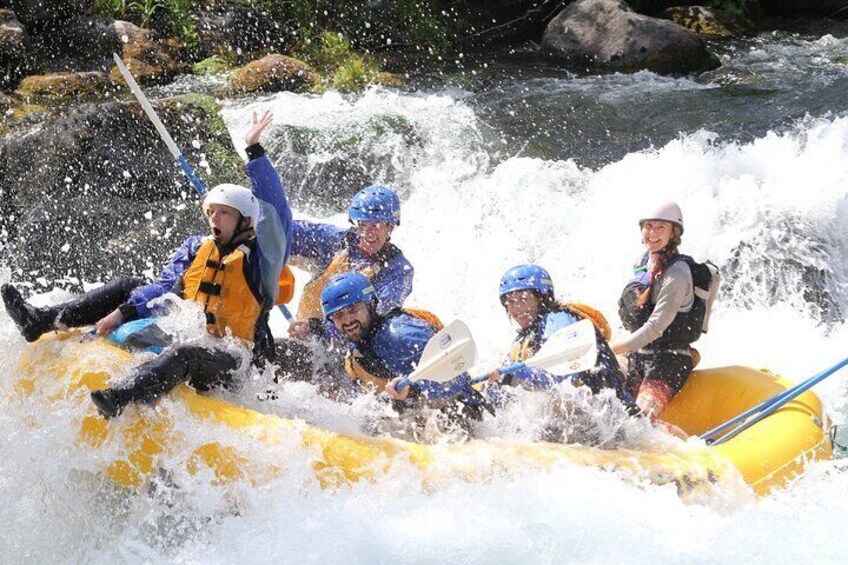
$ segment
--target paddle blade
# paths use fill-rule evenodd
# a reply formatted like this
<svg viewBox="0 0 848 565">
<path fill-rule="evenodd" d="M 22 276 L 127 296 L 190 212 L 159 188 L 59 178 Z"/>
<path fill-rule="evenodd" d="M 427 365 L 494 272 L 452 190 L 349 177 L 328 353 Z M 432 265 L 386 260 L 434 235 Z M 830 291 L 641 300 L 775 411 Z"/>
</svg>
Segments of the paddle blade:
<svg viewBox="0 0 848 565">
<path fill-rule="evenodd" d="M 406 378 L 410 381 L 427 380 L 442 382 L 450 380 L 468 369 L 476 363 L 477 357 L 476 345 L 466 325 L 461 320 L 456 320 L 437 333 L 430 339 L 425 347 L 416 369 Z"/>
<path fill-rule="evenodd" d="M 583 371 L 593 368 L 597 362 L 597 349 L 595 328 L 591 320 L 585 319 L 561 329 L 556 332 L 546 341 L 535 355 L 524 362 L 527 366 L 540 368 L 556 375 L 566 375 Z"/>
</svg>

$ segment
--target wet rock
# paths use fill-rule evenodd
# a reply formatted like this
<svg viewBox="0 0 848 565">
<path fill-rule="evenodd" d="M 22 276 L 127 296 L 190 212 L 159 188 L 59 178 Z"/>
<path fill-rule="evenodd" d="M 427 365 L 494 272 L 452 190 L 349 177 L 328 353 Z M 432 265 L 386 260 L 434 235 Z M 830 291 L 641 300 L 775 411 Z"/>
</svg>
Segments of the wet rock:
<svg viewBox="0 0 848 565">
<path fill-rule="evenodd" d="M 231 0 L 213 0 L 201 11 L 197 14 L 197 23 L 196 28 L 198 32 L 200 56 L 209 57 L 221 52 L 244 53 L 277 51 L 281 52 L 287 50 L 292 33 L 284 28 L 284 22 L 269 16 L 268 12 Z"/>
<path fill-rule="evenodd" d="M 22 23 L 29 28 L 38 28 L 50 22 L 66 20 L 75 16 L 85 14 L 90 7 L 89 3 L 82 0 L 4 0 L 3 5 L 15 12 Z"/>
<path fill-rule="evenodd" d="M 230 84 L 235 91 L 244 93 L 253 92 L 302 91 L 310 89 L 316 81 L 316 76 L 313 70 L 305 63 L 291 57 L 277 54 L 270 54 L 260 59 L 252 62 L 234 72 Z"/>
<path fill-rule="evenodd" d="M 277 136 L 266 145 L 286 183 L 288 196 L 295 206 L 315 214 L 327 214 L 346 209 L 351 197 L 365 186 L 376 183 L 386 184 L 402 190 L 406 180 L 414 169 L 424 140 L 413 124 L 399 116 L 375 116 L 366 120 L 326 129 L 291 126 L 277 128 Z"/>
<path fill-rule="evenodd" d="M 669 21 L 656 19 L 636 13 L 623 0 L 578 0 L 568 6 L 548 24 L 542 39 L 542 53 L 552 58 L 568 68 L 577 71 L 609 71 L 632 72 L 644 69 L 663 74 L 672 74 L 698 72 L 715 68 L 719 65 L 717 59 L 707 49 L 703 41 L 696 35 Z"/>
<path fill-rule="evenodd" d="M 762 219 L 760 230 L 737 246 L 726 266 L 722 267 L 722 301 L 728 300 L 738 307 L 750 308 L 786 304 L 825 324 L 843 323 L 848 313 L 848 303 L 844 299 L 848 286 L 831 265 L 840 243 L 831 239 L 826 231 L 802 218 L 770 214 Z"/>
<path fill-rule="evenodd" d="M 29 67 L 25 57 L 30 44 L 28 35 L 22 24 L 18 21 L 14 12 L 6 9 L 0 9 L 0 89 L 6 89 L 14 86 L 20 78 L 25 74 Z"/>
<path fill-rule="evenodd" d="M 730 13 L 701 6 L 676 6 L 660 12 L 659 17 L 669 20 L 684 28 L 704 36 L 714 38 L 723 38 L 737 37 L 751 34 L 754 30 L 741 19 Z"/>
<path fill-rule="evenodd" d="M 28 40 L 28 35 L 22 24 L 18 21 L 14 12 L 6 9 L 0 9 L 0 57 L 6 57 L 10 55 L 21 54 L 25 51 Z"/>
<path fill-rule="evenodd" d="M 33 36 L 34 49 L 32 54 L 38 58 L 38 67 L 47 72 L 88 71 L 107 71 L 113 64 L 111 58 L 113 52 L 120 52 L 121 43 L 112 20 L 82 15 L 48 23 Z"/>
<path fill-rule="evenodd" d="M 101 95 L 107 90 L 115 88 L 113 82 L 104 72 L 66 72 L 43 75 L 27 76 L 20 84 L 17 90 L 17 94 L 26 99 L 34 97 L 69 99 L 72 98 L 90 98 Z"/>
<path fill-rule="evenodd" d="M 117 20 L 114 24 L 114 29 L 120 42 L 122 43 L 121 56 L 126 65 L 140 84 L 160 84 L 166 82 L 178 74 L 189 70 L 188 66 L 180 55 L 181 45 L 176 39 L 157 39 L 150 30 L 143 29 L 129 22 Z M 124 82 L 119 70 L 115 65 L 110 73 L 113 80 L 120 83 Z"/>
<path fill-rule="evenodd" d="M 201 217 L 196 211 L 194 193 L 137 103 L 83 104 L 42 124 L 39 129 L 25 136 L 10 136 L 0 140 L 0 233 L 6 234 L 3 261 L 17 271 L 16 278 L 57 278 L 74 277 L 91 281 L 121 274 L 139 274 L 165 260 L 169 252 L 188 234 L 204 227 Z M 224 182 L 247 182 L 227 131 L 218 114 L 219 107 L 210 99 L 198 96 L 184 96 L 153 103 L 180 148 L 208 185 Z M 208 168 L 198 165 L 208 161 Z"/>
</svg>

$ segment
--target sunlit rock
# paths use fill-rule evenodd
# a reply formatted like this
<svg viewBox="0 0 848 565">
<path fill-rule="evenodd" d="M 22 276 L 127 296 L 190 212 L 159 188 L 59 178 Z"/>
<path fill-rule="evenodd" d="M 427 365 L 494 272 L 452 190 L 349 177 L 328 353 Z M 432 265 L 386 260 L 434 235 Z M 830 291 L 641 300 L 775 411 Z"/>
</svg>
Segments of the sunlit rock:
<svg viewBox="0 0 848 565">
<path fill-rule="evenodd" d="M 308 90 L 316 81 L 315 73 L 308 65 L 294 58 L 277 54 L 270 54 L 258 60 L 254 61 L 235 71 L 231 79 L 231 87 L 238 92 L 254 92 L 301 91 Z"/>
<path fill-rule="evenodd" d="M 113 88 L 113 81 L 103 72 L 64 72 L 30 76 L 22 80 L 17 90 L 17 94 L 25 98 L 36 97 L 69 99 L 78 97 L 89 98 L 102 94 L 105 90 Z"/>
</svg>

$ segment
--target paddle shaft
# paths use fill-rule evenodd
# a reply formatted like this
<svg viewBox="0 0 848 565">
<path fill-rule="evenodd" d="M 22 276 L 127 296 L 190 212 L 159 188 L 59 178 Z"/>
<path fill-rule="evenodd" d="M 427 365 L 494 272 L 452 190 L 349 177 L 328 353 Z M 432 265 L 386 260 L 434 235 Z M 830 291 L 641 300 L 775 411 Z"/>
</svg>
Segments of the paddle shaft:
<svg viewBox="0 0 848 565">
<path fill-rule="evenodd" d="M 115 62 L 133 94 L 137 99 L 159 135 L 171 153 L 175 157 L 186 176 L 198 194 L 202 196 L 206 191 L 205 187 L 178 147 L 153 108 L 148 99 L 135 80 L 132 74 L 117 54 L 112 54 Z M 279 309 L 289 322 L 293 321 L 293 315 L 285 305 L 279 305 Z"/>
<path fill-rule="evenodd" d="M 199 195 L 203 195 L 206 191 L 205 186 L 193 170 L 167 130 L 150 103 L 148 99 L 137 83 L 129 70 L 117 54 L 113 54 L 114 60 L 131 91 L 139 102 L 162 140 L 168 149 L 180 165 L 183 171 Z"/>
<path fill-rule="evenodd" d="M 502 375 L 508 374 L 513 372 L 527 365 L 522 361 L 518 361 L 502 367 L 498 369 L 498 373 Z M 488 374 L 475 377 L 470 380 L 472 385 L 480 383 L 488 380 L 489 376 Z"/>
<path fill-rule="evenodd" d="M 712 446 L 719 445 L 735 437 L 745 430 L 767 417 L 837 371 L 848 365 L 848 357 L 830 368 L 774 397 L 752 418 L 743 422 L 726 434 L 710 443 Z M 712 433 L 711 429 L 705 436 Z M 739 417 L 735 418 L 738 422 Z"/>
</svg>

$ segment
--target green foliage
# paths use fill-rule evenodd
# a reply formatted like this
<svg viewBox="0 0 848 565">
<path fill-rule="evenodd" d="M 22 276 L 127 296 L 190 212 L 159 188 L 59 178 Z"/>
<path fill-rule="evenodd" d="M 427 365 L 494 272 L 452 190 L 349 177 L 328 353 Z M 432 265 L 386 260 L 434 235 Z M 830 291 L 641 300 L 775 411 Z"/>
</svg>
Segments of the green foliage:
<svg viewBox="0 0 848 565">
<path fill-rule="evenodd" d="M 197 63 L 192 68 L 192 72 L 197 75 L 212 75 L 222 73 L 231 70 L 234 66 L 232 61 L 221 54 L 217 54 L 212 56 Z"/>
<path fill-rule="evenodd" d="M 355 52 L 352 48 L 350 40 L 343 34 L 335 32 L 324 32 L 316 37 L 308 40 L 300 51 L 299 56 L 310 65 L 319 71 L 321 76 L 319 89 L 333 88 L 345 92 L 357 91 L 376 81 L 381 70 L 378 62 L 369 55 Z"/>
<path fill-rule="evenodd" d="M 144 28 L 148 27 L 150 21 L 156 12 L 164 7 L 163 3 L 158 0 L 134 0 L 127 6 L 140 13 L 140 27 Z"/>
<path fill-rule="evenodd" d="M 182 40 L 187 46 L 192 47 L 198 44 L 199 40 L 199 36 L 195 20 L 191 10 L 197 0 L 167 0 L 166 8 L 169 15 L 169 25 L 171 32 Z"/>
<path fill-rule="evenodd" d="M 126 15 L 128 8 L 128 4 L 127 0 L 95 0 L 94 5 L 94 12 L 105 17 L 120 18 Z"/>
</svg>

